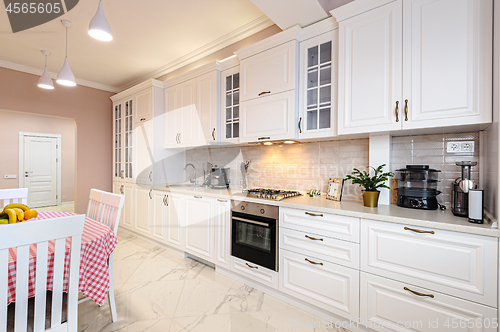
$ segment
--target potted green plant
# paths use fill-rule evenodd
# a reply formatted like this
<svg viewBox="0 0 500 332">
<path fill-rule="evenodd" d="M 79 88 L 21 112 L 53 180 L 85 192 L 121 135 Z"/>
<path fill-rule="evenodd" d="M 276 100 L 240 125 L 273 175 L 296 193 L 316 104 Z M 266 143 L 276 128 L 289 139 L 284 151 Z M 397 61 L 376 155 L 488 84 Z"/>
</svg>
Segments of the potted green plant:
<svg viewBox="0 0 500 332">
<path fill-rule="evenodd" d="M 379 188 L 384 188 L 391 189 L 385 183 L 389 178 L 394 176 L 394 173 L 390 172 L 383 172 L 382 170 L 387 164 L 383 164 L 375 168 L 371 166 L 367 166 L 368 171 L 370 168 L 374 170 L 374 175 L 372 176 L 367 172 L 354 168 L 352 173 L 346 176 L 345 180 L 352 180 L 352 182 L 357 184 L 364 188 L 363 193 L 363 198 L 364 206 L 371 207 L 378 207 L 378 200 L 380 193 Z"/>
</svg>

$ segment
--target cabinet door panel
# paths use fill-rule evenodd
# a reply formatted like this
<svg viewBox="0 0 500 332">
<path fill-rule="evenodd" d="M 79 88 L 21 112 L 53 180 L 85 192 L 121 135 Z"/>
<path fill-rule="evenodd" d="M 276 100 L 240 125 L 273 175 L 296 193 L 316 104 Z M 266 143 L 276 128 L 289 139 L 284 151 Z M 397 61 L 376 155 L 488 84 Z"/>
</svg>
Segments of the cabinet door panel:
<svg viewBox="0 0 500 332">
<path fill-rule="evenodd" d="M 196 78 L 197 108 L 196 106 L 197 118 L 198 120 L 195 125 L 196 131 L 195 130 L 197 144 L 202 145 L 209 144 L 216 141 L 216 135 L 219 135 L 216 131 L 216 104 L 218 80 L 218 72 L 211 72 Z"/>
<path fill-rule="evenodd" d="M 136 183 L 147 184 L 152 184 L 152 172 L 153 168 L 152 166 L 154 162 L 153 157 L 153 120 L 146 121 L 136 124 L 133 135 L 134 137 L 134 166 L 136 177 Z"/>
<path fill-rule="evenodd" d="M 167 220 L 167 225 L 166 240 L 167 244 L 180 250 L 184 250 L 183 232 L 183 228 L 181 224 L 183 207 L 183 196 L 169 194 L 167 198 L 167 209 L 168 213 Z"/>
<path fill-rule="evenodd" d="M 405 60 L 404 81 L 404 99 L 408 99 L 408 121 L 403 123 L 404 128 L 418 128 L 435 127 L 485 122 L 491 122 L 491 68 L 484 67 L 491 64 L 491 22 L 492 2 L 488 0 L 409 0 L 404 3 L 404 56 Z"/>
<path fill-rule="evenodd" d="M 152 235 L 160 240 L 164 240 L 165 235 L 166 223 L 167 212 L 166 201 L 166 193 L 161 191 L 153 191 L 153 202 Z"/>
<path fill-rule="evenodd" d="M 216 238 L 215 245 L 216 243 L 215 258 L 215 264 L 223 267 L 230 268 L 230 251 L 231 241 L 230 237 L 231 221 L 231 204 L 230 200 L 222 199 L 217 199 L 216 206 L 216 214 L 215 218 L 216 222 Z"/>
<path fill-rule="evenodd" d="M 291 91 L 267 97 L 248 101 L 241 104 L 241 135 L 240 142 L 246 142 L 272 140 L 295 138 L 295 128 L 297 124 L 295 121 L 295 96 L 294 91 Z M 269 138 L 262 139 L 264 136 Z"/>
<path fill-rule="evenodd" d="M 128 184 L 124 184 L 123 188 L 125 197 L 124 205 L 122 210 L 123 222 L 127 227 L 132 228 L 135 223 L 135 207 L 134 190 L 133 185 Z"/>
<path fill-rule="evenodd" d="M 134 117 L 136 122 L 146 121 L 152 119 L 152 97 L 151 88 L 145 91 L 137 94 L 135 98 L 136 103 L 136 107 Z"/>
<path fill-rule="evenodd" d="M 241 60 L 240 64 L 241 74 L 241 100 L 244 101 L 252 99 L 259 98 L 262 92 L 269 92 L 269 94 L 273 94 L 295 89 L 295 64 L 297 48 L 297 41 L 291 41 L 263 52 Z"/>
<path fill-rule="evenodd" d="M 213 263 L 214 250 L 213 249 L 213 201 L 214 200 L 197 196 L 186 196 L 185 199 L 184 218 L 185 223 L 185 249 L 187 252 Z"/>
<path fill-rule="evenodd" d="M 182 120 L 182 116 L 180 106 L 180 91 L 176 87 L 172 87 L 165 90 L 165 130 L 166 128 L 165 137 L 165 147 L 168 148 L 176 147 L 179 143 L 177 139 L 179 133 L 181 129 Z"/>
<path fill-rule="evenodd" d="M 179 86 L 181 103 L 182 124 L 180 133 L 179 137 L 180 145 L 185 146 L 189 146 L 195 144 L 195 128 L 200 128 L 194 124 L 199 124 L 198 114 L 196 110 L 196 92 L 195 94 L 196 86 L 194 79 L 187 82 L 183 83 Z"/>
<path fill-rule="evenodd" d="M 370 328 L 377 331 L 413 332 L 418 331 L 450 331 L 488 332 L 498 331 L 493 326 L 497 319 L 497 310 L 492 308 L 421 288 L 362 272 L 361 271 L 360 296 L 361 300 L 360 307 L 360 318 Z M 432 295 L 434 297 L 414 295 L 410 290 L 424 294 Z"/>
<path fill-rule="evenodd" d="M 152 190 L 147 188 L 135 187 L 135 229 L 144 234 L 149 235 L 151 234 L 150 219 L 150 215 L 152 200 Z"/>
<path fill-rule="evenodd" d="M 339 58 L 339 134 L 361 133 L 401 129 L 402 101 L 401 103 L 402 84 L 402 0 L 398 0 L 388 4 L 346 20 L 340 23 L 339 34 L 339 43 L 340 47 Z M 399 115 L 397 119 L 395 112 L 396 102 L 399 102 Z"/>
<path fill-rule="evenodd" d="M 113 193 L 121 195 L 124 195 L 124 190 L 123 183 L 115 182 L 113 184 Z M 120 216 L 119 223 L 119 225 L 123 225 L 124 223 L 124 216 L 128 207 L 127 208 L 124 202 Z"/>
<path fill-rule="evenodd" d="M 334 264 L 316 259 L 312 257 L 294 253 L 281 249 L 280 252 L 280 291 L 288 294 L 326 310 L 352 320 L 357 320 L 359 312 L 359 271 Z"/>
<path fill-rule="evenodd" d="M 361 235 L 361 270 L 398 280 L 487 305 L 493 307 L 497 307 L 497 266 L 498 238 L 488 237 L 447 231 L 423 229 L 422 228 L 367 220 L 362 220 Z M 418 233 L 410 229 L 416 229 L 435 233 Z"/>
</svg>

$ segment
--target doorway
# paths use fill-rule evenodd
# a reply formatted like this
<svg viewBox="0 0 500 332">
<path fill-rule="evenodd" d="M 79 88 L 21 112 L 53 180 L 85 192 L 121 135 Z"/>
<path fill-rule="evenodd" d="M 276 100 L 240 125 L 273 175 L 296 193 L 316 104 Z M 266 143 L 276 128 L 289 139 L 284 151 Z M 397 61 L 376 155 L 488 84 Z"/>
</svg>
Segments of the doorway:
<svg viewBox="0 0 500 332">
<path fill-rule="evenodd" d="M 19 132 L 19 188 L 29 188 L 28 205 L 33 208 L 61 205 L 61 135 L 57 134 L 29 133 L 23 132 Z"/>
</svg>

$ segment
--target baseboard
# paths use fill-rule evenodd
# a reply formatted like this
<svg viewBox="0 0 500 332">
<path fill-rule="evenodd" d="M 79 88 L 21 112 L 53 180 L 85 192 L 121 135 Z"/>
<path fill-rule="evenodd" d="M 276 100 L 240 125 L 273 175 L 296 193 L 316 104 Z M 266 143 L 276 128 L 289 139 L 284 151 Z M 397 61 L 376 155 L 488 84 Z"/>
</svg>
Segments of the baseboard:
<svg viewBox="0 0 500 332">
<path fill-rule="evenodd" d="M 66 202 L 61 202 L 61 205 L 74 205 L 75 202 L 73 201 L 70 201 Z"/>
</svg>

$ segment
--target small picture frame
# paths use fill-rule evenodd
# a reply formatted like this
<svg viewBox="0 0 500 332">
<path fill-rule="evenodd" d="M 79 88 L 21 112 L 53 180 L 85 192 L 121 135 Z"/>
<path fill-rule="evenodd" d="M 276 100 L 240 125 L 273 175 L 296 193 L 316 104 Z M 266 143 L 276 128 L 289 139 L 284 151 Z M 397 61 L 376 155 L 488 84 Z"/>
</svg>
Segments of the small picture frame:
<svg viewBox="0 0 500 332">
<path fill-rule="evenodd" d="M 326 198 L 330 200 L 338 201 L 340 202 L 341 201 L 343 188 L 344 180 L 343 178 L 330 178 L 329 181 L 328 189 Z"/>
</svg>

